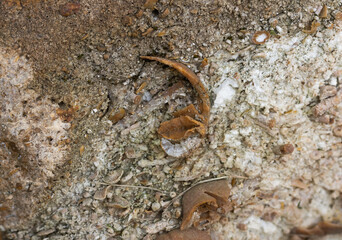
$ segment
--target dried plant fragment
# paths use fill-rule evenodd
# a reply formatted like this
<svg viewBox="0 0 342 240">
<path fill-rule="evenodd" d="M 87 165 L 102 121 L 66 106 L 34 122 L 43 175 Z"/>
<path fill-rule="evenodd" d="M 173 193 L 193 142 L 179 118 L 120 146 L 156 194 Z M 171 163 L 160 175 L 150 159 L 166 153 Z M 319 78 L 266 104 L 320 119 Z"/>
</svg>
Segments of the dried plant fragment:
<svg viewBox="0 0 342 240">
<path fill-rule="evenodd" d="M 109 175 L 104 178 L 104 180 L 105 182 L 110 184 L 114 184 L 120 181 L 124 172 L 122 169 L 117 169 L 119 170 L 115 170 L 109 174 Z"/>
<path fill-rule="evenodd" d="M 328 12 L 327 6 L 325 5 L 324 4 L 319 14 L 319 17 L 323 19 L 326 18 L 327 18 Z"/>
<path fill-rule="evenodd" d="M 62 121 L 67 122 L 71 122 L 73 120 L 74 116 L 74 115 L 79 109 L 79 108 L 76 104 L 76 106 L 71 107 L 65 110 L 60 108 L 56 109 L 56 112 L 58 116 L 59 116 Z"/>
<path fill-rule="evenodd" d="M 96 191 L 94 197 L 94 199 L 99 200 L 104 200 L 106 198 L 108 191 L 111 186 L 108 186 L 106 187 L 101 190 Z"/>
<path fill-rule="evenodd" d="M 130 206 L 130 202 L 126 200 L 126 199 L 119 196 L 115 196 L 114 201 L 106 204 L 107 207 L 112 208 L 121 209 L 125 209 L 129 207 Z"/>
<path fill-rule="evenodd" d="M 266 42 L 270 37 L 270 33 L 267 31 L 258 31 L 254 33 L 252 37 L 252 41 L 253 43 L 258 45 L 266 43 Z"/>
<path fill-rule="evenodd" d="M 123 118 L 125 117 L 126 113 L 125 109 L 121 108 L 120 108 L 118 112 L 117 112 L 113 115 L 110 116 L 109 119 L 110 120 L 114 123 L 112 124 L 115 124 Z"/>
<path fill-rule="evenodd" d="M 139 94 L 147 85 L 146 81 L 145 83 L 144 81 L 137 90 L 136 93 L 137 94 Z"/>
<path fill-rule="evenodd" d="M 320 23 L 316 21 L 313 21 L 311 24 L 310 29 L 308 30 L 304 29 L 303 32 L 308 34 L 312 34 L 316 32 L 318 27 L 320 26 Z"/>
<path fill-rule="evenodd" d="M 342 225 L 338 224 L 334 224 L 329 222 L 323 221 L 321 222 L 318 223 L 318 224 L 311 228 L 304 228 L 300 227 L 294 228 L 291 232 L 293 233 L 292 234 L 308 236 L 322 236 L 330 234 L 338 234 L 342 233 Z"/>
<path fill-rule="evenodd" d="M 59 11 L 60 15 L 65 16 L 63 17 L 67 17 L 78 12 L 81 6 L 79 3 L 73 3 L 69 2 L 69 3 L 64 4 L 59 7 Z"/>
<path fill-rule="evenodd" d="M 179 110 L 173 114 L 175 116 L 173 117 L 188 116 L 194 119 L 199 118 L 202 120 L 203 120 L 203 118 L 202 116 L 197 110 L 193 104 L 191 104 Z"/>
<path fill-rule="evenodd" d="M 210 112 L 210 105 L 209 96 L 207 90 L 201 82 L 195 73 L 194 73 L 187 67 L 183 64 L 175 62 L 170 60 L 157 57 L 145 56 L 141 56 L 142 59 L 154 60 L 162 63 L 174 68 L 184 76 L 188 79 L 197 92 L 200 98 L 200 112 L 192 104 L 180 110 L 174 114 L 176 118 L 170 120 L 162 123 L 159 127 L 158 132 L 163 138 L 175 141 L 180 141 L 185 139 L 198 132 L 203 138 L 206 133 L 206 129 L 208 125 Z M 179 154 L 172 154 L 181 156 L 184 155 L 183 153 Z M 197 117 L 200 121 L 195 120 Z M 181 151 L 182 150 L 186 149 L 181 147 Z M 166 144 L 167 146 L 170 144 Z"/>
<path fill-rule="evenodd" d="M 203 231 L 198 230 L 193 228 L 189 229 L 183 230 L 174 230 L 168 233 L 157 236 L 156 240 L 211 240 L 211 238 L 209 234 Z"/>
<path fill-rule="evenodd" d="M 182 230 L 190 227 L 192 218 L 195 211 L 199 210 L 200 214 L 205 213 L 210 211 L 214 211 L 218 208 L 228 204 L 228 199 L 230 194 L 230 190 L 228 180 L 219 180 L 200 184 L 194 187 L 184 194 L 182 199 L 183 217 L 181 227 L 180 229 Z"/>
<path fill-rule="evenodd" d="M 181 63 L 176 62 L 166 59 L 157 57 L 145 56 L 141 56 L 142 59 L 154 60 L 157 61 L 174 68 L 179 72 L 185 77 L 186 77 L 198 93 L 201 100 L 200 108 L 202 114 L 204 118 L 204 124 L 207 125 L 209 120 L 210 110 L 210 105 L 209 96 L 207 90 L 202 83 L 196 74 L 191 71 L 188 67 Z"/>
<path fill-rule="evenodd" d="M 189 137 L 195 133 L 196 132 L 200 133 L 203 137 L 204 136 L 206 131 L 205 127 L 201 122 L 197 121 L 192 118 L 188 116 L 180 116 L 180 117 L 172 119 L 161 124 L 159 130 L 158 128 L 158 133 L 164 138 L 176 141 L 180 141 L 181 140 Z"/>
</svg>

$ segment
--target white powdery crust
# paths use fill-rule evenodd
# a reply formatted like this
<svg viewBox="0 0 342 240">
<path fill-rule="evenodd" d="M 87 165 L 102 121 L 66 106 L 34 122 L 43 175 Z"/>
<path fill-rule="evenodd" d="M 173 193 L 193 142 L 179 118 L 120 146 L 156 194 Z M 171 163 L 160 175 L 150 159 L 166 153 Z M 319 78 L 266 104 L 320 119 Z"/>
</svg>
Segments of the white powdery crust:
<svg viewBox="0 0 342 240">
<path fill-rule="evenodd" d="M 264 45 L 258 47 L 245 55 L 242 60 L 226 62 L 231 57 L 221 53 L 211 60 L 219 67 L 217 75 L 222 78 L 216 89 L 224 92 L 223 86 L 227 85 L 227 92 L 231 93 L 231 87 L 224 82 L 239 74 L 242 93 L 236 93 L 242 100 L 238 105 L 232 97 L 223 105 L 213 110 L 213 114 L 220 115 L 226 114 L 227 110 L 236 111 L 240 117 L 234 120 L 235 127 L 225 131 L 224 143 L 230 150 L 231 154 L 223 164 L 228 168 L 235 167 L 254 180 L 258 188 L 257 192 L 272 193 L 272 197 L 266 200 L 243 196 L 244 191 L 252 191 L 241 186 L 236 187 L 234 197 L 243 204 L 244 200 L 253 202 L 253 206 L 238 207 L 235 220 L 225 224 L 214 225 L 212 235 L 217 239 L 253 239 L 284 239 L 294 226 L 307 226 L 320 220 L 341 219 L 342 214 L 341 209 L 336 210 L 336 195 L 342 191 L 342 166 L 341 157 L 342 149 L 341 138 L 333 135 L 332 129 L 341 124 L 342 103 L 335 104 L 329 114 L 334 117 L 336 123 L 330 124 L 319 123 L 312 114 L 313 106 L 318 103 L 319 88 L 326 85 L 335 86 L 341 80 L 342 58 L 342 31 L 337 28 L 321 30 L 316 37 L 299 33 L 292 37 L 283 36 L 279 39 L 272 38 Z M 278 156 L 272 153 L 269 147 L 290 142 L 295 146 L 295 151 L 287 156 Z M 263 119 L 276 119 L 275 127 L 261 127 L 256 123 Z M 275 217 L 270 220 L 264 215 L 268 212 L 274 212 Z M 245 230 L 239 231 L 238 224 L 244 225 Z M 298 187 L 297 179 L 305 184 Z"/>
</svg>

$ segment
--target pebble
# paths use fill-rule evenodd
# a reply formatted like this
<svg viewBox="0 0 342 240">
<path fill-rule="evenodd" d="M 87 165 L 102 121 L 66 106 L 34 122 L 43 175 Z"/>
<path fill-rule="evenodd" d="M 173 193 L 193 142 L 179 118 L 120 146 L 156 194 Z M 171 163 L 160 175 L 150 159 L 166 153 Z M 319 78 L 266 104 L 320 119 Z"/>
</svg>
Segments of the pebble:
<svg viewBox="0 0 342 240">
<path fill-rule="evenodd" d="M 37 233 L 37 236 L 41 237 L 49 235 L 54 232 L 55 232 L 55 229 L 53 228 L 50 229 L 41 231 Z"/>
<path fill-rule="evenodd" d="M 106 198 L 108 191 L 111 186 L 108 186 L 104 188 L 104 189 L 96 191 L 95 196 L 94 194 L 94 199 L 99 200 L 104 200 Z"/>
<path fill-rule="evenodd" d="M 158 211 L 159 210 L 161 206 L 160 207 L 160 203 L 156 202 L 152 203 L 152 210 L 154 211 Z"/>
</svg>

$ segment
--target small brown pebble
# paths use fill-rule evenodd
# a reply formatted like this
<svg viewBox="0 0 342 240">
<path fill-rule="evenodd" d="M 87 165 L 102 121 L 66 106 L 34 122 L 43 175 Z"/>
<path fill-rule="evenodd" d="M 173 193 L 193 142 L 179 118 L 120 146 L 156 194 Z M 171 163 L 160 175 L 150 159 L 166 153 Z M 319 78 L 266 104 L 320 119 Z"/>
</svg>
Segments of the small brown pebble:
<svg viewBox="0 0 342 240">
<path fill-rule="evenodd" d="M 318 120 L 317 118 L 318 122 L 326 124 L 333 124 L 334 122 L 334 118 L 331 116 L 327 114 L 326 114 L 324 115 L 323 115 L 319 117 L 318 116 Z"/>
<path fill-rule="evenodd" d="M 142 17 L 144 12 L 142 11 L 144 10 L 139 10 L 136 14 L 135 16 L 138 18 L 141 18 Z"/>
<path fill-rule="evenodd" d="M 155 5 L 156 4 L 158 0 L 146 0 L 145 5 L 144 3 L 144 7 L 150 9 L 154 9 Z"/>
<path fill-rule="evenodd" d="M 169 15 L 170 11 L 167 7 L 163 12 L 160 17 L 163 18 L 167 17 Z"/>
<path fill-rule="evenodd" d="M 342 21 L 342 12 L 338 12 L 337 14 L 336 12 L 335 18 L 336 20 L 341 21 Z"/>
<path fill-rule="evenodd" d="M 333 135 L 337 137 L 342 137 L 342 125 L 338 125 L 340 126 L 336 126 L 333 130 Z"/>
<path fill-rule="evenodd" d="M 294 150 L 294 146 L 291 144 L 283 144 L 285 145 L 281 145 L 280 148 L 281 153 L 285 155 L 286 154 L 291 154 Z"/>
<path fill-rule="evenodd" d="M 122 20 L 122 23 L 127 26 L 129 26 L 133 25 L 133 18 L 129 16 L 124 16 Z"/>
<path fill-rule="evenodd" d="M 284 145 L 279 145 L 277 146 L 273 149 L 274 153 L 278 155 L 282 155 L 291 154 L 294 150 L 294 146 L 291 144 L 282 144 Z"/>
<path fill-rule="evenodd" d="M 153 33 L 153 28 L 148 28 L 143 34 L 142 32 L 142 36 L 146 36 L 150 34 L 152 31 Z"/>
<path fill-rule="evenodd" d="M 120 120 L 125 117 L 126 113 L 125 109 L 121 108 L 120 108 L 118 112 L 117 111 L 114 115 L 110 115 L 109 120 L 110 120 L 114 123 L 112 124 L 115 124 Z"/>
<path fill-rule="evenodd" d="M 267 125 L 270 129 L 274 128 L 276 124 L 276 120 L 272 118 L 273 119 L 268 120 Z"/>
<path fill-rule="evenodd" d="M 268 212 L 266 213 L 262 216 L 262 218 L 265 222 L 266 221 L 272 222 L 277 215 L 277 213 L 275 212 Z"/>
<path fill-rule="evenodd" d="M 62 5 L 60 5 L 59 10 L 60 15 L 65 16 L 63 17 L 67 17 L 78 12 L 80 9 L 81 5 L 78 3 L 72 3 L 70 2 Z"/>
<path fill-rule="evenodd" d="M 237 226 L 237 228 L 244 231 L 247 230 L 247 225 L 243 223 L 239 223 Z"/>
<path fill-rule="evenodd" d="M 96 47 L 98 51 L 104 52 L 105 50 L 106 52 L 106 48 L 107 49 L 105 45 L 101 44 Z"/>
<path fill-rule="evenodd" d="M 103 57 L 104 60 L 108 60 L 110 56 L 108 55 L 110 54 L 104 54 Z"/>
<path fill-rule="evenodd" d="M 332 96 L 335 96 L 337 92 L 337 88 L 334 86 L 329 85 L 325 85 L 320 87 L 320 100 L 322 100 Z"/>
</svg>

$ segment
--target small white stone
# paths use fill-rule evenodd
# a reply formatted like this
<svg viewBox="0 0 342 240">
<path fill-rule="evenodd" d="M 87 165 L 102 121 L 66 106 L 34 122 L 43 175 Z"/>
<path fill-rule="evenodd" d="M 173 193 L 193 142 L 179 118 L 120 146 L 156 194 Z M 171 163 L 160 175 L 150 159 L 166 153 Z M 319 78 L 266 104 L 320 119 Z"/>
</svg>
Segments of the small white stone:
<svg viewBox="0 0 342 240">
<path fill-rule="evenodd" d="M 156 202 L 155 201 L 152 205 L 152 207 L 151 207 L 153 211 L 155 211 L 159 210 L 161 206 L 160 207 L 160 203 Z"/>
</svg>

